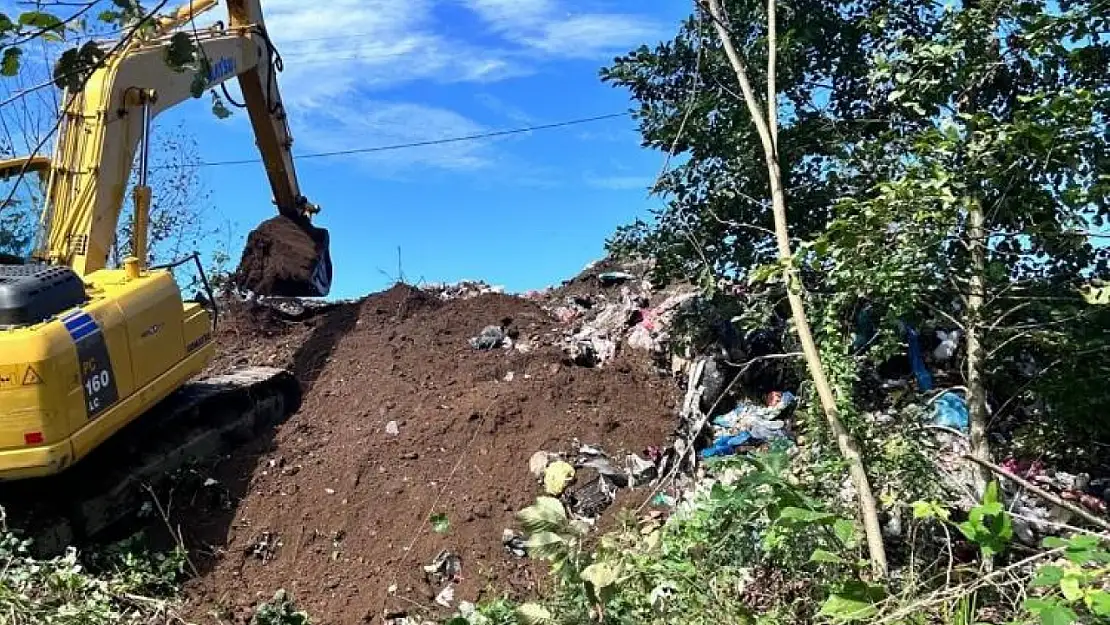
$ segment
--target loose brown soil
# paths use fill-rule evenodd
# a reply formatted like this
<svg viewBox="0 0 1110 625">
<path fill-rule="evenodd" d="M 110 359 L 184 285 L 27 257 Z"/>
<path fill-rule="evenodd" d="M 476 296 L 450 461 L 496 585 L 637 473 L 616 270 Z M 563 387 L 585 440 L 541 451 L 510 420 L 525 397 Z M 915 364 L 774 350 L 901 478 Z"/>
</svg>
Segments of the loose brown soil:
<svg viewBox="0 0 1110 625">
<path fill-rule="evenodd" d="M 314 291 L 312 285 L 312 276 L 318 257 L 326 251 L 328 243 L 327 231 L 312 226 L 306 222 L 302 224 L 288 217 L 279 215 L 262 223 L 250 233 L 234 279 L 240 287 L 260 294 L 292 297 L 325 295 Z"/>
<path fill-rule="evenodd" d="M 507 552 L 502 545 L 502 530 L 515 527 L 514 513 L 534 500 L 540 489 L 528 470 L 528 459 L 536 450 L 565 451 L 581 440 L 617 455 L 664 443 L 674 426 L 675 383 L 651 370 L 647 357 L 632 351 L 600 370 L 568 367 L 554 341 L 562 329 L 536 302 L 495 294 L 445 302 L 401 285 L 354 304 L 340 305 L 306 321 L 291 323 L 272 313 L 240 307 L 227 310 L 218 338 L 221 349 L 214 371 L 248 363 L 290 367 L 307 389 L 300 410 L 267 437 L 217 464 L 207 475 L 219 483 L 175 504 L 172 521 L 181 523 L 201 576 L 188 585 L 188 617 L 196 623 L 248 622 L 253 607 L 283 587 L 320 623 L 381 623 L 384 612 L 436 610 L 433 599 L 443 586 L 427 583 L 423 569 L 443 548 L 463 558 L 462 582 L 455 588 L 455 604 L 506 591 L 519 596 L 532 593 L 544 574 L 536 566 Z M 510 331 L 533 349 L 476 351 L 466 341 L 487 326 L 511 319 Z M 445 534 L 434 533 L 428 518 L 445 513 L 450 524 Z M 634 492 L 618 498 L 618 503 L 638 503 Z M 400 434 L 391 437 L 385 427 L 395 421 Z"/>
</svg>

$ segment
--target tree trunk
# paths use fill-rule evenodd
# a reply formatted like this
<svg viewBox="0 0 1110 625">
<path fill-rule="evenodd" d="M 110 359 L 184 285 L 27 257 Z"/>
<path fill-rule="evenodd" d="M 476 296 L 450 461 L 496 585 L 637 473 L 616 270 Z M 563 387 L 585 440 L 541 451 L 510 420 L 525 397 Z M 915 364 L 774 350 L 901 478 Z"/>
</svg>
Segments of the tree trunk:
<svg viewBox="0 0 1110 625">
<path fill-rule="evenodd" d="M 990 462 L 991 458 L 987 428 L 986 394 L 983 376 L 985 361 L 981 332 L 983 325 L 983 310 L 985 299 L 985 284 L 984 279 L 986 272 L 984 215 L 980 204 L 976 198 L 970 204 L 968 210 L 968 247 L 971 261 L 970 290 L 967 300 L 967 370 L 968 398 L 971 454 L 980 460 Z M 990 472 L 980 464 L 976 466 L 976 489 L 978 496 L 982 497 L 988 482 L 991 478 Z"/>
<path fill-rule="evenodd" d="M 719 0 L 704 0 L 726 53 L 735 72 L 748 108 L 761 138 L 770 180 L 775 233 L 779 256 L 782 261 L 788 297 L 796 330 L 829 427 L 835 437 L 841 456 L 848 461 L 850 476 L 859 495 L 859 503 L 873 569 L 877 576 L 886 577 L 887 563 L 877 512 L 876 502 L 856 443 L 841 421 L 835 397 L 825 372 L 806 316 L 801 284 L 790 261 L 792 257 L 786 213 L 786 203 L 777 151 L 776 125 L 777 109 L 775 105 L 774 64 L 775 48 L 768 49 L 768 115 L 766 119 L 752 90 L 742 58 L 737 51 L 724 24 L 724 15 Z M 775 0 L 768 0 L 770 43 L 774 40 Z"/>
</svg>

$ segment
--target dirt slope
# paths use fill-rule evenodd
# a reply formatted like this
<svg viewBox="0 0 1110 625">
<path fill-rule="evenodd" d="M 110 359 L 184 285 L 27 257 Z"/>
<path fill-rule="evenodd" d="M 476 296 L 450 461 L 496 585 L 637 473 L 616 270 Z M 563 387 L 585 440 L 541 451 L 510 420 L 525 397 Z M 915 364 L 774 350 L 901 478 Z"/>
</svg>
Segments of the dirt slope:
<svg viewBox="0 0 1110 625">
<path fill-rule="evenodd" d="M 222 350 L 215 369 L 249 363 L 289 366 L 306 382 L 302 408 L 268 438 L 216 466 L 208 476 L 217 481 L 195 497 L 176 504 L 174 514 L 191 546 L 210 554 L 193 558 L 202 576 L 189 585 L 189 617 L 197 623 L 248 622 L 252 607 L 283 587 L 320 623 L 380 622 L 384 612 L 430 606 L 442 586 L 426 583 L 423 568 L 444 548 L 463 558 L 462 582 L 456 588 L 455 601 L 476 601 L 489 587 L 526 593 L 537 581 L 537 570 L 504 550 L 501 531 L 514 526 L 513 513 L 531 502 L 539 490 L 528 470 L 528 459 L 536 450 L 565 450 L 577 439 L 616 454 L 663 443 L 674 426 L 675 383 L 651 370 L 645 355 L 634 351 L 598 370 L 568 366 L 554 343 L 561 328 L 536 302 L 498 294 L 443 302 L 424 292 L 399 286 L 355 304 L 341 306 L 305 323 L 291 323 L 244 309 L 229 311 L 219 338 Z M 486 326 L 510 319 L 516 339 L 532 349 L 474 350 L 467 341 Z M 451 524 L 444 535 L 433 532 L 428 519 L 432 513 L 445 513 Z M 386 432 L 390 421 L 397 423 L 397 435 Z"/>
</svg>

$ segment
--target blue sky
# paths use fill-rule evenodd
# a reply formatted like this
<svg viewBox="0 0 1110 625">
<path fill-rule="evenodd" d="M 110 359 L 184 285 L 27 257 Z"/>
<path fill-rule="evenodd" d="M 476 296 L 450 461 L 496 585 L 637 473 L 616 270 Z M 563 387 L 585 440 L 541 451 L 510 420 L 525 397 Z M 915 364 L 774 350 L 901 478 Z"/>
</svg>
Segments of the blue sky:
<svg viewBox="0 0 1110 625">
<path fill-rule="evenodd" d="M 626 111 L 631 106 L 626 91 L 600 83 L 597 71 L 615 55 L 670 36 L 688 7 L 683 3 L 592 0 L 332 0 L 325 5 L 294 0 L 270 0 L 263 4 L 271 34 L 286 62 L 279 81 L 290 114 L 296 153 L 304 154 L 439 139 Z M 369 154 L 301 160 L 297 164 L 303 193 L 324 208 L 316 223 L 330 229 L 336 273 L 332 296 L 347 297 L 382 289 L 396 276 L 398 246 L 406 279 L 444 282 L 476 277 L 518 292 L 559 282 L 603 254 L 603 241 L 616 227 L 644 215 L 656 200 L 645 191 L 662 164 L 662 154 L 642 150 L 632 120 L 618 119 L 487 140 Z M 241 251 L 242 237 L 254 224 L 275 214 L 261 164 L 205 167 L 202 178 L 212 197 L 215 214 L 234 223 L 233 252 Z M 211 114 L 206 100 L 185 103 L 159 117 L 157 127 L 168 128 L 185 120 L 197 136 L 203 161 L 214 162 L 256 157 L 245 110 L 221 121 Z M 218 6 L 197 23 L 225 18 L 224 8 Z"/>
</svg>

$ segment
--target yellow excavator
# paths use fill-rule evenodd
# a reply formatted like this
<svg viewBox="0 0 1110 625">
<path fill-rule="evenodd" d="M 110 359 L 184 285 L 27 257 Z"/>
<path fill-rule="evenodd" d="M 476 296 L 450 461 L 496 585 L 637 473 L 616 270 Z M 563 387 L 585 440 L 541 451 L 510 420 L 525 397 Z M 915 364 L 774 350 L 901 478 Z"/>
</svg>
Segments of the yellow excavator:
<svg viewBox="0 0 1110 625">
<path fill-rule="evenodd" d="M 0 177 L 35 172 L 46 182 L 46 199 L 33 255 L 21 264 L 0 264 L 0 483 L 60 474 L 108 443 L 143 414 L 158 412 L 154 425 L 111 455 L 132 455 L 124 481 L 158 469 L 157 454 L 181 456 L 198 444 L 161 448 L 155 437 L 173 430 L 161 422 L 212 415 L 219 397 L 250 397 L 212 427 L 218 429 L 263 405 L 288 400 L 290 382 L 277 370 L 249 370 L 187 389 L 214 357 L 215 296 L 186 301 L 171 271 L 178 265 L 147 267 L 147 233 L 152 191 L 147 183 L 152 118 L 167 108 L 191 99 L 196 73 L 172 69 L 165 61 L 175 33 L 188 32 L 203 63 L 205 90 L 237 78 L 280 219 L 304 232 L 309 245 L 249 242 L 244 255 L 260 254 L 249 263 L 266 278 L 256 295 L 326 297 L 332 277 L 327 231 L 310 224 L 317 209 L 300 194 L 291 151 L 292 140 L 277 84 L 276 53 L 266 30 L 259 0 L 226 0 L 230 21 L 205 28 L 194 27 L 194 17 L 216 5 L 216 0 L 193 0 L 176 11 L 156 18 L 154 33 L 131 40 L 107 56 L 78 93 L 65 93 L 54 155 L 0 161 Z M 133 189 L 134 213 L 132 251 L 119 268 L 106 267 L 135 161 L 138 183 Z M 284 270 L 291 264 L 304 269 L 302 276 Z M 89 465 L 81 474 L 107 471 Z"/>
</svg>

